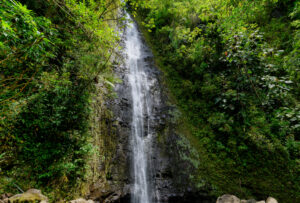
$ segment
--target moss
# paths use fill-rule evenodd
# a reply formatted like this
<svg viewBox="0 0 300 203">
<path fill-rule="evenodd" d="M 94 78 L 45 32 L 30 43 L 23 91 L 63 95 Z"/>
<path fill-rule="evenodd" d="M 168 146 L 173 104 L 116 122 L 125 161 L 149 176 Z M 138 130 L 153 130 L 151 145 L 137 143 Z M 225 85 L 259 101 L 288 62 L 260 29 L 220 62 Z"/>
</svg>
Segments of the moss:
<svg viewBox="0 0 300 203">
<path fill-rule="evenodd" d="M 31 190 L 28 191 L 22 194 L 19 194 L 14 196 L 10 198 L 9 197 L 9 202 L 13 203 L 16 202 L 31 202 L 33 203 L 43 201 L 48 201 L 48 198 L 40 193 L 40 191 L 31 189 Z"/>
</svg>

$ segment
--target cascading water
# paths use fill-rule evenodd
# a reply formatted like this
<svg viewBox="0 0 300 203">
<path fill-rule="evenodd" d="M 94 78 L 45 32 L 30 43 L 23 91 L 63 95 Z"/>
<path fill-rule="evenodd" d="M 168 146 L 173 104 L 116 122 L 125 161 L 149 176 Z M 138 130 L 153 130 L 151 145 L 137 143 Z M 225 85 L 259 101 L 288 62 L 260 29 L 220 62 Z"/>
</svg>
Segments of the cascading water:
<svg viewBox="0 0 300 203">
<path fill-rule="evenodd" d="M 200 191 L 195 190 L 189 179 L 194 169 L 194 152 L 192 146 L 176 132 L 177 118 L 179 112 L 168 97 L 168 92 L 165 86 L 163 74 L 155 65 L 154 57 L 139 31 L 137 25 L 127 13 L 127 20 L 124 31 L 124 24 L 119 24 L 122 50 L 116 50 L 118 54 L 114 59 L 114 74 L 123 81 L 115 85 L 115 92 L 119 95 L 106 103 L 114 116 L 107 115 L 106 111 L 101 111 L 102 103 L 97 108 L 95 122 L 100 121 L 100 133 L 99 142 L 105 156 L 100 161 L 98 169 L 100 177 L 90 188 L 89 198 L 100 202 L 141 203 L 147 203 L 170 202 L 174 203 L 185 202 L 195 202 L 208 203 L 215 202 L 214 198 L 203 196 L 202 186 Z M 185 157 L 191 157 L 191 163 Z"/>
<path fill-rule="evenodd" d="M 132 100 L 132 114 L 131 143 L 133 155 L 132 165 L 134 184 L 132 194 L 132 203 L 152 203 L 153 199 L 151 194 L 153 191 L 151 187 L 152 184 L 148 182 L 149 176 L 148 172 L 149 170 L 149 149 L 151 146 L 151 133 L 149 123 L 149 118 L 151 117 L 151 113 L 149 97 L 149 89 L 151 81 L 148 80 L 143 63 L 141 63 L 143 55 L 142 52 L 142 42 L 136 24 L 131 22 L 131 18 L 128 14 L 127 17 L 128 21 L 125 36 L 125 49 L 127 56 L 126 65 L 129 72 L 128 77 L 131 88 Z"/>
</svg>

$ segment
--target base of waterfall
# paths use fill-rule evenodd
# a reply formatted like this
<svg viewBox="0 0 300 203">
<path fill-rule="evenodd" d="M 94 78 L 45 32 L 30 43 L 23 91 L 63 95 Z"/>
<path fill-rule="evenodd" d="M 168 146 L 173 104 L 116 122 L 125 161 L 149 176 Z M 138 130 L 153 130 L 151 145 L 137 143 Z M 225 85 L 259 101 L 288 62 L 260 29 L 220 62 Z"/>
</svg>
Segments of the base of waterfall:
<svg viewBox="0 0 300 203">
<path fill-rule="evenodd" d="M 181 196 L 175 196 L 171 197 L 168 201 L 162 201 L 161 203 L 165 202 L 176 203 L 192 203 L 190 202 L 197 203 L 236 203 L 279 203 L 274 197 L 269 197 L 265 200 L 257 201 L 253 199 L 247 200 L 242 200 L 237 197 L 233 195 L 227 194 L 220 196 L 216 201 L 214 197 L 203 196 L 203 194 L 197 193 L 199 194 L 188 193 L 190 194 L 185 194 Z M 43 195 L 41 191 L 37 189 L 30 189 L 25 192 L 20 194 L 4 194 L 0 195 L 0 203 L 23 202 L 35 202 L 48 203 L 49 201 L 47 197 Z M 80 198 L 74 200 L 66 201 L 61 202 L 76 203 L 96 203 L 94 202 L 103 203 L 101 202 L 108 203 L 129 203 L 131 202 L 130 198 L 131 194 L 123 195 L 115 195 L 109 196 L 105 199 L 100 200 L 98 199 L 95 200 Z"/>
</svg>

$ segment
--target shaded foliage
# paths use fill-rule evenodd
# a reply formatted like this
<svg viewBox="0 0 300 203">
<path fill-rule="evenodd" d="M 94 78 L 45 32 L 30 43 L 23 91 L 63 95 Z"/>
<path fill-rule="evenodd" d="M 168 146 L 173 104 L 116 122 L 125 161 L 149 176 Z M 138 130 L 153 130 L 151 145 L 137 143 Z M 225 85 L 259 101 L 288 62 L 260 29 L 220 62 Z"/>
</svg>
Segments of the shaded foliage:
<svg viewBox="0 0 300 203">
<path fill-rule="evenodd" d="M 20 1 L 10 0 L 0 1 L 0 105 L 0 183 L 4 182 L 0 187 L 0 193 L 7 192 L 16 192 L 16 182 L 24 189 L 36 187 L 42 188 L 49 192 L 54 191 L 56 200 L 62 197 L 71 198 L 74 193 L 81 193 L 81 183 L 89 181 L 89 167 L 88 163 L 90 155 L 95 149 L 91 142 L 90 125 L 89 120 L 92 112 L 90 108 L 91 100 L 95 90 L 94 85 L 95 81 L 101 83 L 106 96 L 110 96 L 112 87 L 115 80 L 110 69 L 110 58 L 117 44 L 118 35 L 114 33 L 114 25 L 107 20 L 115 17 L 114 12 L 120 5 L 119 1 L 90 0 L 86 1 L 65 0 L 38 1 L 24 0 Z"/>
<path fill-rule="evenodd" d="M 272 195 L 278 198 L 283 202 L 293 202 L 299 199 L 299 186 L 300 121 L 298 117 L 299 97 L 299 2 L 292 1 L 262 0 L 264 1 L 202 0 L 183 1 L 175 0 L 162 1 L 154 0 L 144 1 L 131 1 L 139 5 L 138 10 L 139 16 L 142 20 L 141 24 L 148 33 L 148 38 L 153 47 L 158 63 L 165 73 L 166 78 L 178 105 L 189 119 L 191 133 L 198 138 L 199 143 L 200 163 L 205 163 L 198 172 L 198 181 L 205 180 L 212 184 L 217 194 L 228 193 L 233 193 L 243 197 L 265 198 L 265 195 Z"/>
</svg>

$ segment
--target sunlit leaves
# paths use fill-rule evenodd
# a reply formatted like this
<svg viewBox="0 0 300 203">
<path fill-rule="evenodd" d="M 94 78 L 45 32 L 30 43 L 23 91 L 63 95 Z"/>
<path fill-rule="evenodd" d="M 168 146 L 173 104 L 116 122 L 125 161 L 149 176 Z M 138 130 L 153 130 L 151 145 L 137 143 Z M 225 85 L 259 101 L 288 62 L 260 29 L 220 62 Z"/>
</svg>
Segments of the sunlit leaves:
<svg viewBox="0 0 300 203">
<path fill-rule="evenodd" d="M 60 193 L 64 193 L 68 187 L 67 183 L 73 186 L 80 181 L 86 180 L 87 172 L 87 158 L 93 147 L 87 140 L 91 135 L 87 133 L 89 129 L 90 105 L 95 81 L 101 83 L 101 97 L 105 97 L 110 95 L 116 81 L 110 68 L 112 62 L 111 57 L 118 47 L 119 34 L 115 31 L 117 21 L 121 21 L 125 18 L 118 18 L 117 13 L 121 3 L 117 0 L 63 1 L 58 0 L 40 1 L 24 1 L 34 12 L 15 0 L 5 0 L 0 2 L 0 132 L 0 155 L 5 154 L 0 159 L 0 169 L 3 165 L 9 167 L 10 171 L 0 171 L 0 181 L 3 174 L 12 177 L 12 182 L 16 179 L 23 181 L 23 177 L 30 173 L 34 175 L 24 181 L 26 185 L 38 182 L 45 187 L 61 187 Z M 19 163 L 23 167 L 14 167 Z M 0 193 L 4 189 L 1 184 Z"/>
</svg>

